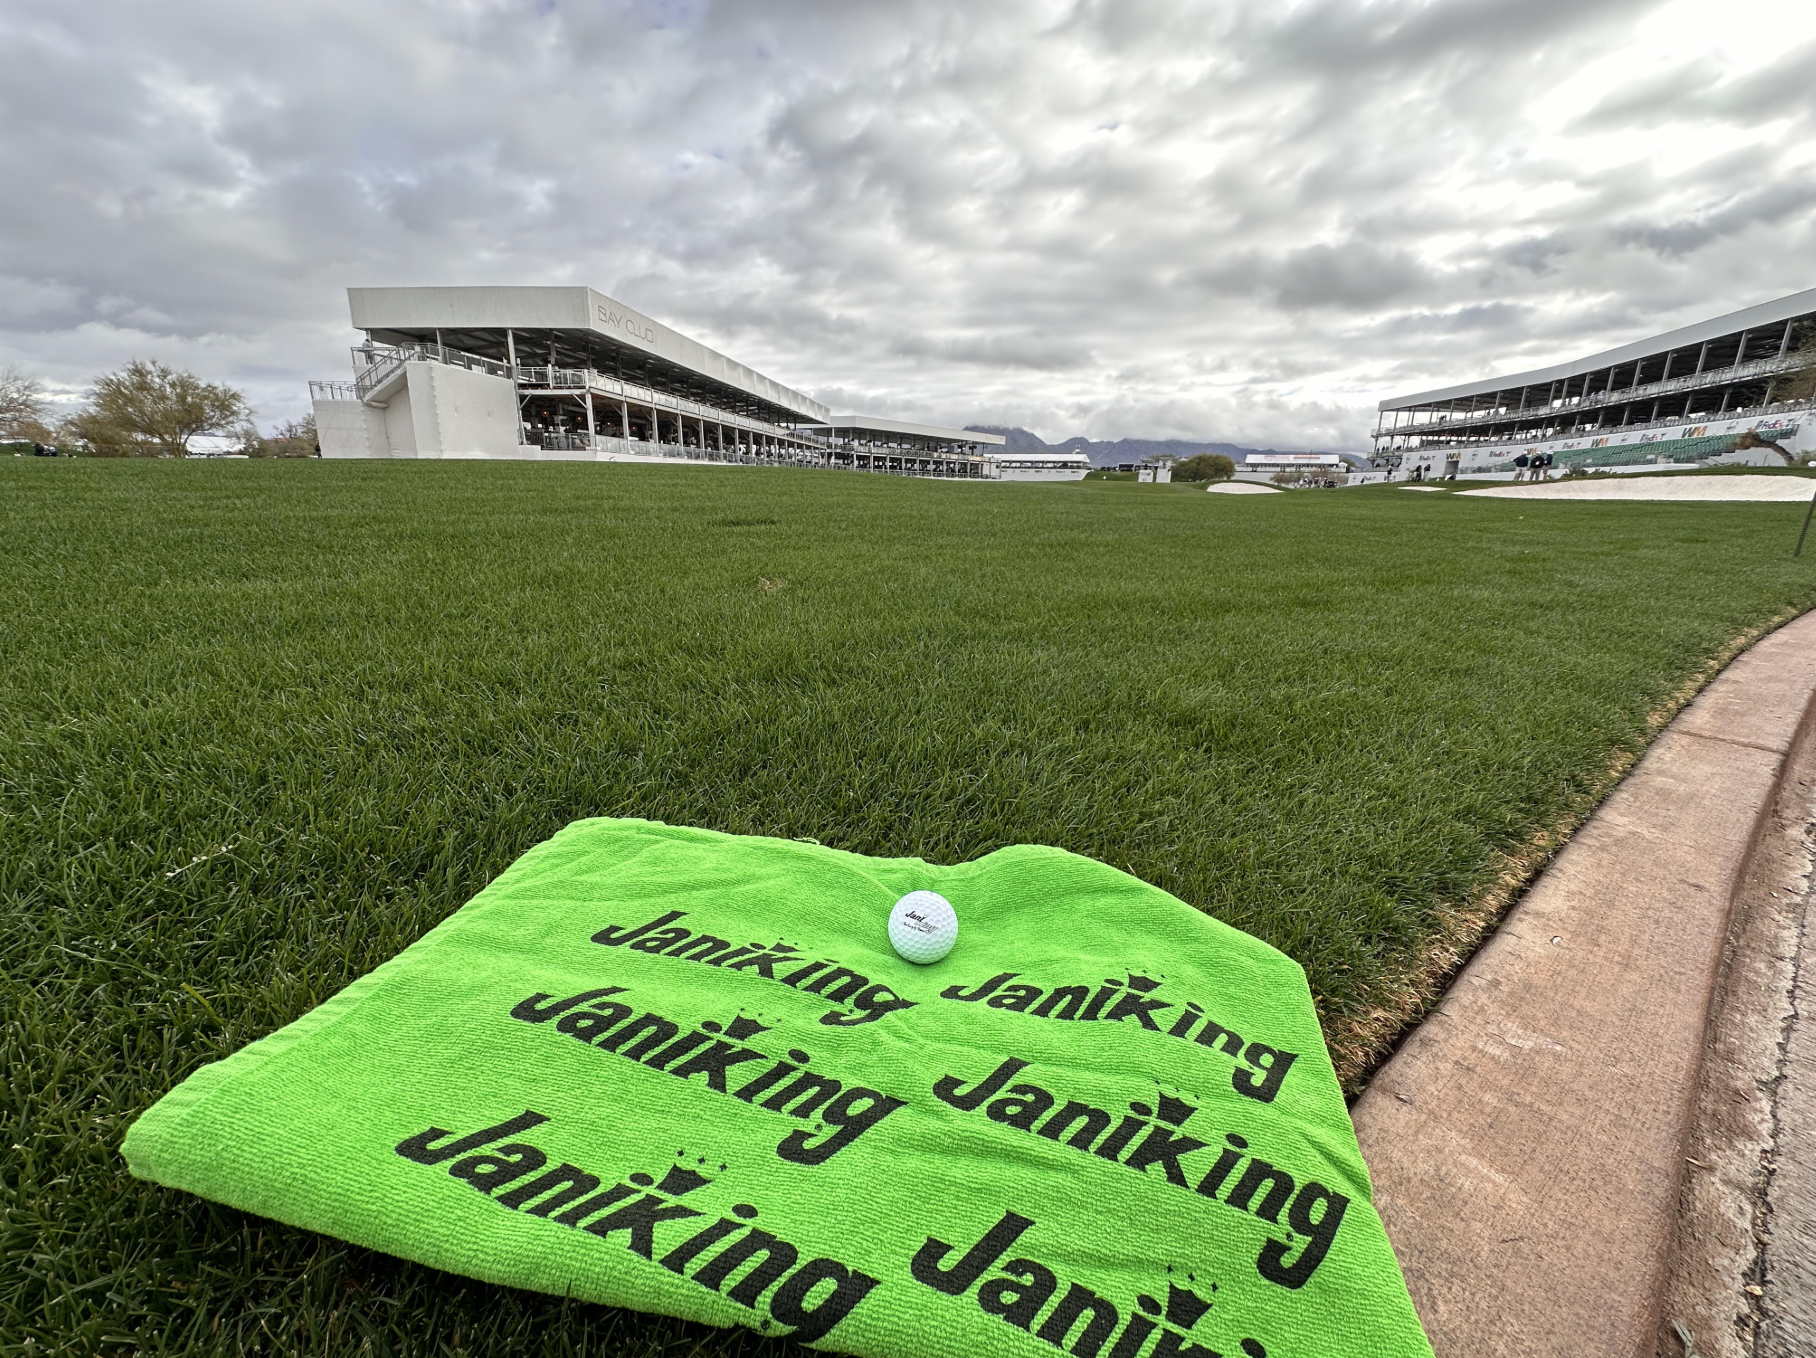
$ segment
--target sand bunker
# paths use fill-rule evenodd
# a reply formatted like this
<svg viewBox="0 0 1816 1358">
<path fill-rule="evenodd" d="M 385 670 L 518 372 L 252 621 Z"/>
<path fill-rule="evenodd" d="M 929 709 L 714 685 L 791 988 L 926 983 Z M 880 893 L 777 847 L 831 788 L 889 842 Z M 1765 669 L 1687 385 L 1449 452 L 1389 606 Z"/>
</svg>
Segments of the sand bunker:
<svg viewBox="0 0 1816 1358">
<path fill-rule="evenodd" d="M 1247 495 L 1248 494 L 1271 494 L 1280 493 L 1277 488 L 1248 482 L 1227 482 L 1212 484 L 1207 488 L 1209 492 L 1214 493 Z"/>
<path fill-rule="evenodd" d="M 1459 492 L 1471 496 L 1522 499 L 1618 500 L 1625 501 L 1739 501 L 1808 502 L 1816 492 L 1816 481 L 1799 477 L 1754 475 L 1720 476 L 1675 476 L 1563 481 L 1526 485 L 1513 485 Z"/>
</svg>

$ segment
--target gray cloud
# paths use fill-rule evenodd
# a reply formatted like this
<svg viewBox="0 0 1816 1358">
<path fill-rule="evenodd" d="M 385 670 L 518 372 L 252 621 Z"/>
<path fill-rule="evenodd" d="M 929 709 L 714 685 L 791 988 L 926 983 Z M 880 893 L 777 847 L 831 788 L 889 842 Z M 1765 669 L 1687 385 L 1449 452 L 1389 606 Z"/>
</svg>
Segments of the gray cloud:
<svg viewBox="0 0 1816 1358">
<path fill-rule="evenodd" d="M 0 38 L 11 59 L 0 102 L 0 361 L 22 361 L 68 393 L 127 356 L 153 355 L 246 385 L 269 421 L 301 411 L 307 376 L 338 376 L 346 358 L 345 286 L 381 282 L 588 282 L 838 406 L 943 422 L 1023 422 L 1047 435 L 1225 437 L 1274 445 L 1362 446 L 1380 396 L 1551 360 L 1808 286 L 1816 192 L 1808 190 L 1816 26 L 1778 9 L 1776 61 L 1645 46 L 1675 11 L 1662 0 L 845 0 L 613 0 L 299 1 L 283 6 L 106 0 L 61 8 L 0 0 Z"/>
<path fill-rule="evenodd" d="M 1806 43 L 1783 53 L 1770 66 L 1746 68 L 1725 73 L 1693 60 L 1639 79 L 1608 94 L 1571 125 L 1576 129 L 1589 131 L 1630 126 L 1636 119 L 1655 125 L 1720 122 L 1749 126 L 1786 117 L 1809 118 L 1809 91 L 1816 82 L 1816 43 Z"/>
<path fill-rule="evenodd" d="M 1656 226 L 1627 226 L 1617 233 L 1623 241 L 1640 244 L 1668 257 L 1683 257 L 1725 237 L 1756 228 L 1777 228 L 1792 220 L 1807 219 L 1816 203 L 1816 182 L 1769 183 L 1738 193 L 1711 209 Z"/>
</svg>

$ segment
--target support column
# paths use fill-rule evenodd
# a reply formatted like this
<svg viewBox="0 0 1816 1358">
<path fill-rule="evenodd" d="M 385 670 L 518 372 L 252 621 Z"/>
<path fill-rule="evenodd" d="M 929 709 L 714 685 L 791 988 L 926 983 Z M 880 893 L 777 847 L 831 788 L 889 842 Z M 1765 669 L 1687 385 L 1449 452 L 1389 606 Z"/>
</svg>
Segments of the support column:
<svg viewBox="0 0 1816 1358">
<path fill-rule="evenodd" d="M 1778 356 L 1781 359 L 1785 357 L 1792 334 L 1795 319 L 1787 321 Z"/>
<path fill-rule="evenodd" d="M 628 418 L 628 404 L 621 399 L 619 406 L 622 435 L 627 442 L 631 439 L 631 430 Z"/>
<path fill-rule="evenodd" d="M 596 451 L 596 437 L 595 414 L 592 393 L 590 387 L 585 393 L 585 403 L 589 444 L 589 450 Z"/>
<path fill-rule="evenodd" d="M 513 332 L 508 327 L 505 331 L 508 363 L 517 407 L 517 423 L 516 442 L 521 445 L 525 437 L 524 428 L 523 407 L 525 399 L 521 389 L 516 361 Z"/>
</svg>

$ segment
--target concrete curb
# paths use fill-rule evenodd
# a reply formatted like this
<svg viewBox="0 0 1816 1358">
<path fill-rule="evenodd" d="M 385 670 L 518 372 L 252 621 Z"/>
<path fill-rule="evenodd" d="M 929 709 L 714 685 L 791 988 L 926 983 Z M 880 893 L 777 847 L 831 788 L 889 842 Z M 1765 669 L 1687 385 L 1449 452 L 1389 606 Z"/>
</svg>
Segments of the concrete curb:
<svg viewBox="0 0 1816 1358">
<path fill-rule="evenodd" d="M 1792 749 L 1816 722 L 1816 612 L 1769 635 L 1729 666 L 1671 725 L 1577 834 L 1460 976 L 1444 1000 L 1379 1073 L 1352 1112 L 1377 1204 L 1439 1358 L 1652 1358 L 1677 1215 L 1686 1140 L 1696 1113 L 1700 1061 L 1733 901 Z"/>
</svg>

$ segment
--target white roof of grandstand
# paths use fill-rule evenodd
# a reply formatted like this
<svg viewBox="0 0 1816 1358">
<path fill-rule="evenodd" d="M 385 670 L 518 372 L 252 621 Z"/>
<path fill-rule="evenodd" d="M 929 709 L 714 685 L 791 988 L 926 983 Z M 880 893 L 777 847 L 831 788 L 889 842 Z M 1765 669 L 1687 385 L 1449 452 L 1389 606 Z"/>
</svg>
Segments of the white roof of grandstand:
<svg viewBox="0 0 1816 1358">
<path fill-rule="evenodd" d="M 1811 289 L 1551 367 L 1382 400 L 1377 409 L 1384 411 L 1549 383 L 1716 338 L 1739 331 L 1776 324 L 1816 310 L 1816 289 Z"/>
<path fill-rule="evenodd" d="M 830 417 L 830 408 L 701 344 L 595 290 L 584 286 L 449 286 L 348 288 L 353 327 L 360 330 L 519 329 L 588 330 L 820 422 Z"/>
<path fill-rule="evenodd" d="M 879 433 L 889 433 L 955 442 L 1000 445 L 1006 442 L 1005 436 L 969 430 L 925 425 L 861 415 L 844 415 L 831 418 L 823 424 L 835 430 L 854 429 Z"/>
</svg>

